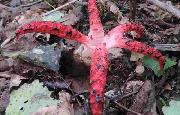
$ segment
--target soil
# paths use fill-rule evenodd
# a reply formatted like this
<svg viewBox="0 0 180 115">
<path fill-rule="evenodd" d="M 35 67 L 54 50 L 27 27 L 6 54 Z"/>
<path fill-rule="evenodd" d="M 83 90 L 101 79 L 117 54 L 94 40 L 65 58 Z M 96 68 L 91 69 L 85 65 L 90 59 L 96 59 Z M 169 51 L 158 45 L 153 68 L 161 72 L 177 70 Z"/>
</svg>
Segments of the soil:
<svg viewBox="0 0 180 115">
<path fill-rule="evenodd" d="M 104 114 L 111 115 L 134 115 L 140 113 L 148 115 L 152 115 L 156 114 L 163 115 L 162 108 L 162 100 L 167 103 L 171 99 L 180 99 L 180 51 L 178 48 L 174 51 L 168 50 L 162 50 L 163 48 L 159 50 L 163 53 L 162 54 L 176 61 L 176 65 L 170 68 L 160 77 L 156 76 L 151 69 L 145 67 L 145 71 L 140 75 L 135 72 L 136 66 L 140 63 L 142 63 L 142 58 L 134 62 L 130 60 L 131 52 L 123 49 L 123 56 L 115 58 L 110 61 L 106 87 L 106 93 L 112 91 L 111 96 L 106 94 L 106 101 L 104 110 Z M 15 46 L 23 45 L 24 43 L 14 43 L 12 39 L 8 44 L 8 47 L 0 48 L 0 115 L 4 113 L 9 101 L 10 91 L 18 88 L 25 83 L 30 83 L 36 79 L 38 79 L 46 85 L 53 92 L 52 97 L 58 99 L 58 92 L 64 90 L 72 95 L 71 101 L 74 105 L 74 113 L 78 115 L 85 113 L 89 113 L 88 97 L 89 77 L 89 65 L 85 64 L 79 57 L 74 58 L 73 53 L 78 47 L 80 45 L 77 43 L 65 41 L 66 49 L 62 51 L 62 55 L 59 63 L 60 67 L 58 73 L 50 69 L 35 65 L 29 62 L 24 61 L 17 58 L 8 57 L 1 54 L 1 51 L 9 49 L 16 50 Z M 144 36 L 137 40 L 153 46 L 156 44 L 180 44 L 180 29 L 178 30 L 180 26 L 180 19 L 162 10 L 155 6 L 142 1 L 137 3 L 136 9 L 135 20 L 130 15 L 129 2 L 125 3 L 122 3 L 117 0 L 113 2 L 118 6 L 124 17 L 128 19 L 142 24 L 145 28 Z M 106 31 L 108 31 L 119 24 L 117 17 L 106 8 L 99 3 L 98 6 L 101 6 L 100 13 L 101 19 Z M 11 12 L 14 17 L 7 19 L 6 13 L 0 16 L 0 22 L 2 21 L 4 25 L 0 25 L 1 29 L 0 30 L 0 44 L 10 37 L 6 33 L 10 27 L 10 23 L 15 19 L 15 16 L 27 15 L 28 14 L 19 14 L 17 10 L 16 13 Z M 82 6 L 82 12 L 83 16 L 73 27 L 87 35 L 89 26 L 88 19 L 87 6 Z M 27 79 L 22 80 L 19 86 L 13 87 L 10 90 L 10 79 L 2 75 L 2 72 L 7 72 L 22 76 Z M 32 39 L 31 44 L 27 49 L 31 48 L 36 45 L 52 44 L 55 43 L 59 44 L 59 41 L 56 36 L 50 36 L 51 41 L 44 42 L 44 40 L 36 41 L 38 39 L 33 36 L 29 35 Z M 0 0 L 0 4 L 10 7 L 9 5 L 11 1 Z M 129 38 L 134 39 L 130 32 L 124 35 Z M 28 4 L 26 0 L 22 0 L 23 2 L 19 5 Z M 179 1 L 173 1 L 176 6 L 180 5 Z M 6 60 L 10 58 L 14 61 L 11 64 Z M 52 5 L 57 6 L 57 2 L 51 2 Z M 38 9 L 45 8 L 38 5 Z M 30 6 L 28 10 L 35 10 Z M 67 10 L 71 9 L 70 5 L 69 7 L 65 8 Z M 47 10 L 52 8 L 47 5 Z M 14 28 L 11 32 L 16 33 Z M 37 9 L 33 12 L 40 12 Z M 7 11 L 7 15 L 9 15 L 9 11 Z M 6 30 L 4 34 L 2 30 Z M 16 51 L 20 51 L 18 47 Z M 81 98 L 83 94 L 84 98 Z M 25 43 L 25 45 L 29 43 Z"/>
</svg>

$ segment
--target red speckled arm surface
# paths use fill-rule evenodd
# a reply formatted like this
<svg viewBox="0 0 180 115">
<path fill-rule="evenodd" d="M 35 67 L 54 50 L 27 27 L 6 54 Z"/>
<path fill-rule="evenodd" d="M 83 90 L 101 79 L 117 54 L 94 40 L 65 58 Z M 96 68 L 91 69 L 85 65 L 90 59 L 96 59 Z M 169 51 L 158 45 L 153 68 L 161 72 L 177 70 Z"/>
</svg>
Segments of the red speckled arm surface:
<svg viewBox="0 0 180 115">
<path fill-rule="evenodd" d="M 141 53 L 142 54 L 147 55 L 157 60 L 157 62 L 158 60 L 160 64 L 160 68 L 162 71 L 165 61 L 165 57 L 158 51 L 154 48 L 147 45 L 141 42 L 136 41 L 123 38 L 123 34 L 129 31 L 135 31 L 137 33 L 136 37 L 139 38 L 143 35 L 144 28 L 142 26 L 135 23 L 126 23 L 128 24 L 123 24 L 118 26 L 111 30 L 108 34 L 114 38 L 116 42 L 115 41 L 114 47 L 118 47 L 127 49 L 133 52 Z"/>
<path fill-rule="evenodd" d="M 19 37 L 19 36 L 27 33 L 36 32 L 48 33 L 51 34 L 56 35 L 62 38 L 66 38 L 68 39 L 75 40 L 81 43 L 86 43 L 88 41 L 86 36 L 84 35 L 80 32 L 74 29 L 70 26 L 66 26 L 62 24 L 57 22 L 45 21 L 36 21 L 32 22 L 30 24 L 26 24 L 21 27 L 21 28 L 16 31 L 16 35 L 18 39 Z"/>
<path fill-rule="evenodd" d="M 165 58 L 159 51 L 154 48 L 144 44 L 143 43 L 131 40 L 127 41 L 125 43 L 125 49 L 127 49 L 131 51 L 143 54 L 149 56 L 154 59 L 158 61 L 160 65 L 160 70 L 163 70 L 164 65 L 165 61 Z"/>
<path fill-rule="evenodd" d="M 123 36 L 124 33 L 131 31 L 135 31 L 137 33 L 136 37 L 139 38 L 143 35 L 144 30 L 143 26 L 140 25 L 135 23 L 125 23 L 127 24 L 122 24 L 114 28 L 110 31 L 107 33 L 112 36 L 114 35 L 118 37 L 119 36 Z M 121 37 L 120 39 L 122 39 Z"/>
<path fill-rule="evenodd" d="M 90 30 L 90 35 L 96 36 L 96 33 L 98 35 L 99 34 L 103 35 L 104 33 L 103 27 L 101 22 L 98 10 L 96 4 L 96 0 L 88 0 L 88 10 L 89 16 Z M 94 38 L 96 38 L 95 36 Z"/>
<path fill-rule="evenodd" d="M 108 51 L 106 47 L 102 44 L 100 45 L 102 46 L 97 46 L 94 50 L 92 54 L 91 64 L 90 79 L 90 86 L 89 90 L 90 94 L 89 98 L 92 115 L 102 115 L 104 100 L 104 93 L 106 81 L 106 77 L 108 70 Z"/>
</svg>

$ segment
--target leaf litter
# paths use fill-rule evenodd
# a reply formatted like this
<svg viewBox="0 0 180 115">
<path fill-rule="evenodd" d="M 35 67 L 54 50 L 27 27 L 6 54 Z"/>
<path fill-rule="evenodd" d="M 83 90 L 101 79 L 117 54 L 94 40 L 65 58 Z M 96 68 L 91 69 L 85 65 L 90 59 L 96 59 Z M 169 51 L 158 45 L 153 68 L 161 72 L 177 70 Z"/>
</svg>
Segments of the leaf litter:
<svg viewBox="0 0 180 115">
<path fill-rule="evenodd" d="M 109 69 L 111 74 L 109 76 L 109 81 L 107 84 L 107 91 L 112 90 L 116 92 L 122 92 L 117 95 L 121 95 L 123 98 L 123 94 L 121 87 L 128 83 L 129 85 L 137 80 L 142 80 L 143 82 L 147 79 L 151 79 L 153 75 L 154 77 L 152 81 L 158 86 L 161 84 L 168 82 L 172 90 L 171 89 L 168 93 L 178 94 L 178 85 L 172 85 L 174 84 L 178 84 L 180 80 L 178 79 L 179 75 L 179 66 L 175 63 L 179 61 L 178 50 L 173 50 L 171 47 L 167 50 L 163 51 L 163 47 L 168 47 L 160 45 L 162 46 L 156 47 L 160 50 L 170 58 L 172 58 L 176 61 L 167 61 L 166 72 L 160 77 L 156 77 L 156 75 L 159 76 L 157 71 L 158 69 L 153 69 L 154 73 L 149 69 L 145 67 L 143 70 L 144 72 L 141 71 L 142 76 L 136 75 L 139 73 L 134 70 L 138 67 L 138 71 L 142 70 L 143 66 L 140 64 L 145 60 L 141 56 L 137 56 L 133 57 L 134 59 L 130 58 L 130 55 L 135 55 L 124 50 L 120 51 L 114 51 L 117 56 L 111 59 L 111 65 Z M 1 11 L 1 32 L 4 37 L 0 37 L 0 41 L 4 42 L 3 46 L 0 50 L 2 52 L 1 56 L 12 57 L 14 58 L 23 52 L 32 49 L 36 46 L 43 45 L 39 42 L 37 42 L 35 36 L 34 38 L 34 33 L 24 36 L 31 39 L 22 39 L 22 42 L 12 42 L 15 35 L 14 33 L 17 26 L 27 23 L 33 20 L 42 20 L 41 15 L 47 11 L 48 8 L 51 8 L 45 3 L 47 7 L 44 7 L 38 3 L 33 6 L 37 6 L 37 9 L 35 9 L 31 6 L 27 13 L 18 14 L 18 10 L 14 12 L 12 16 L 10 11 L 6 9 L 6 8 L 11 7 L 17 7 L 21 6 L 22 9 L 25 9 L 20 5 L 33 2 L 35 1 L 30 1 L 22 0 L 22 3 L 12 3 L 15 1 L 11 0 L 11 5 L 2 10 Z M 178 37 L 179 33 L 178 19 L 174 17 L 170 14 L 160 9 L 156 6 L 152 4 L 148 4 L 141 2 L 143 3 L 138 3 L 140 7 L 138 9 L 137 13 L 137 17 L 146 27 L 146 31 L 151 34 L 146 34 L 143 39 L 147 43 L 153 45 L 158 46 L 158 44 L 173 44 L 173 46 L 178 45 L 179 41 Z M 0 58 L 0 64 L 1 75 L 0 79 L 3 81 L 9 81 L 9 85 L 5 84 L 8 89 L 0 92 L 2 94 L 0 103 L 3 107 L 2 111 L 5 111 L 5 109 L 8 104 L 9 88 L 16 86 L 20 90 L 24 83 L 28 79 L 33 81 L 33 80 L 37 79 L 55 81 L 53 80 L 59 79 L 59 75 L 54 74 L 51 70 L 43 67 L 33 67 L 38 65 L 22 61 L 18 61 L 18 65 L 13 62 L 13 64 L 5 63 L 7 62 L 5 58 Z M 58 11 L 56 11 L 60 13 L 51 13 L 54 15 L 47 20 L 59 21 L 64 23 L 68 25 L 74 25 L 80 30 L 86 32 L 85 28 L 88 28 L 87 17 L 84 17 L 87 15 L 84 6 L 78 4 L 85 4 L 81 1 L 76 3 L 70 4 L 74 7 L 69 6 L 65 7 Z M 71 86 L 68 94 L 75 95 L 71 91 L 80 92 L 87 88 L 87 82 L 85 85 L 81 85 L 82 81 L 82 76 L 73 75 L 70 71 L 70 73 L 62 75 L 65 83 L 67 82 L 67 78 L 71 78 L 73 77 L 72 81 L 76 82 L 74 90 Z M 128 7 L 128 3 L 124 3 L 125 7 L 123 10 L 122 3 L 117 1 L 112 1 L 115 3 L 111 6 L 109 11 L 114 12 L 118 12 L 120 16 L 119 17 L 123 14 L 122 20 L 128 17 L 128 13 L 123 11 Z M 53 112 L 57 112 L 57 106 L 42 107 L 35 110 L 33 114 L 53 114 Z M 168 98 L 166 90 L 164 91 L 163 87 L 154 87 L 159 90 L 162 90 L 161 95 L 157 94 L 158 95 L 157 102 L 159 102 L 159 98 L 168 99 L 172 98 L 169 96 Z M 136 98 L 133 95 L 124 100 L 118 103 L 125 105 L 123 106 L 131 107 L 127 105 L 134 105 L 129 102 Z M 112 15 L 107 14 L 110 19 L 110 25 L 105 25 L 110 27 L 112 23 L 115 25 L 120 22 L 119 18 L 112 18 Z M 176 101 L 172 103 L 170 102 L 170 107 L 165 109 L 162 109 L 164 113 L 169 113 L 164 111 L 176 112 L 170 108 L 178 107 L 176 105 Z M 72 51 L 72 47 L 67 47 L 65 42 L 65 51 Z M 80 103 L 83 101 L 80 99 L 76 100 L 74 104 Z M 106 23 L 107 16 L 101 20 L 104 23 Z M 6 4 L 9 2 L 1 0 L 0 3 Z M 62 5 L 68 1 L 65 0 L 58 4 Z M 169 79 L 165 79 L 166 77 L 163 77 L 169 73 L 171 73 L 168 77 Z M 63 65 L 61 67 L 66 66 L 72 71 L 71 66 Z M 71 111 L 67 111 L 67 114 L 73 114 L 73 110 Z M 75 51 L 79 46 L 79 44 L 75 44 Z M 157 103 L 157 108 L 161 111 L 161 108 L 159 109 L 159 103 Z M 150 60 L 153 65 L 156 65 L 154 61 Z M 48 2 L 56 6 L 54 3 L 48 0 Z M 50 34 L 50 39 L 55 39 Z M 83 77 L 88 77 L 88 72 Z M 62 17 L 60 19 L 59 16 L 61 12 Z M 104 13 L 101 13 L 102 17 L 105 16 Z M 178 2 L 174 1 L 177 7 Z M 81 62 L 84 59 L 80 57 Z M 172 81 L 171 79 L 175 79 L 177 81 Z M 123 91 L 128 93 L 129 93 L 129 89 L 128 91 Z M 64 108 L 61 110 L 65 110 L 68 108 Z M 72 110 L 72 105 L 69 106 Z M 155 37 L 151 36 L 149 35 L 155 35 Z M 121 113 L 125 111 L 120 110 Z M 162 82 L 164 78 L 165 82 Z M 50 92 L 47 89 L 46 92 Z M 102 10 L 100 8 L 100 13 Z M 130 35 L 125 35 L 128 37 Z M 68 103 L 70 101 L 68 98 Z M 108 6 L 106 6 L 108 10 Z M 83 23 L 81 23 L 83 19 Z M 70 87 L 66 87 L 67 89 Z M 8 40 L 5 42 L 3 41 Z M 82 25 L 84 23 L 86 24 Z"/>
</svg>

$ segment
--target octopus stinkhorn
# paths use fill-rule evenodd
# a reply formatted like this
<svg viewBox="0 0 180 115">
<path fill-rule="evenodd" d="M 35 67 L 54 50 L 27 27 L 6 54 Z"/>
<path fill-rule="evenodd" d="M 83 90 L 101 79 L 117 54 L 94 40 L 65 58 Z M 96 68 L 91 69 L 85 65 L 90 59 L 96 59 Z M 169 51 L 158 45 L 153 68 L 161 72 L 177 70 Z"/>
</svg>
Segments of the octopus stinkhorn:
<svg viewBox="0 0 180 115">
<path fill-rule="evenodd" d="M 128 39 L 123 37 L 124 33 L 128 32 L 129 31 L 134 31 L 137 33 L 136 36 L 138 38 L 142 36 L 144 29 L 142 26 L 135 23 L 130 23 L 122 24 L 116 27 L 110 31 L 106 34 L 105 33 L 100 19 L 98 10 L 96 4 L 96 0 L 88 0 L 88 11 L 89 15 L 90 31 L 87 37 L 86 35 L 85 35 L 70 26 L 66 26 L 58 22 L 44 21 L 35 21 L 24 25 L 16 31 L 17 39 L 20 35 L 33 32 L 40 32 L 52 34 L 60 37 L 69 39 L 74 40 L 83 44 L 92 49 L 93 52 L 91 58 L 90 79 L 90 86 L 89 90 L 90 94 L 89 99 L 91 111 L 93 115 L 101 115 L 103 110 L 105 85 L 106 83 L 106 77 L 108 70 L 108 49 L 111 48 L 115 47 L 124 48 L 134 52 L 142 53 L 142 54 L 150 56 L 152 58 L 156 59 L 160 64 L 160 69 L 163 69 L 165 58 L 164 56 L 154 48 L 137 41 L 131 40 L 133 39 Z"/>
</svg>

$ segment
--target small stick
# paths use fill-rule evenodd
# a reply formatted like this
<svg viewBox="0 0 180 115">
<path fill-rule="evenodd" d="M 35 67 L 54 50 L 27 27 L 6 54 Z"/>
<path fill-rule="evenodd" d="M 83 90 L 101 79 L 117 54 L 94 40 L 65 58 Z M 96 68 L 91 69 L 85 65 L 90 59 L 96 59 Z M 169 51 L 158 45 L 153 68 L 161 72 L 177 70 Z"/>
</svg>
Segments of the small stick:
<svg viewBox="0 0 180 115">
<path fill-rule="evenodd" d="M 134 21 L 135 19 L 136 13 L 137 1 L 135 0 L 130 0 L 130 20 Z"/>
<path fill-rule="evenodd" d="M 180 51 L 180 44 L 154 44 L 155 48 L 159 50 L 166 51 Z"/>
<path fill-rule="evenodd" d="M 171 1 L 169 1 L 165 2 L 165 3 L 158 0 L 146 0 L 149 2 L 155 5 L 168 12 L 172 14 L 178 18 L 180 18 L 180 10 L 172 5 Z"/>
<path fill-rule="evenodd" d="M 75 97 L 75 99 L 77 102 L 80 107 L 81 105 L 81 104 L 78 98 Z M 67 86 L 68 84 L 64 78 L 60 76 L 60 78 L 64 81 Z M 69 88 L 70 90 L 73 95 L 75 95 L 75 94 L 71 88 L 70 86 Z"/>
<path fill-rule="evenodd" d="M 88 5 L 88 3 L 86 2 L 82 2 L 78 1 L 74 4 L 81 5 Z"/>
<path fill-rule="evenodd" d="M 29 7 L 37 4 L 42 2 L 42 0 L 38 0 L 40 1 L 36 1 L 25 5 L 21 5 L 20 7 Z"/>
<path fill-rule="evenodd" d="M 15 37 L 10 37 L 6 39 L 0 46 L 0 48 L 4 48 L 7 44 L 13 40 L 14 40 Z"/>
<path fill-rule="evenodd" d="M 144 115 L 142 114 L 137 112 L 129 109 L 115 101 L 114 103 L 119 107 L 127 111 L 137 115 Z"/>
<path fill-rule="evenodd" d="M 120 21 L 122 18 L 123 17 L 121 12 L 115 3 L 111 2 L 112 1 L 100 0 L 101 4 L 105 7 L 106 7 L 106 9 L 110 11 L 116 15 L 117 15 L 117 21 Z M 111 10 L 111 7 L 113 7 L 113 10 Z"/>
<path fill-rule="evenodd" d="M 46 16 L 50 14 L 63 8 L 77 1 L 78 0 L 72 0 L 72 1 L 65 4 L 59 7 L 55 8 L 55 9 L 48 12 L 42 15 L 45 16 Z"/>
<path fill-rule="evenodd" d="M 11 8 L 2 4 L 0 4 L 0 9 L 9 8 L 7 9 Z"/>
<path fill-rule="evenodd" d="M 111 100 L 115 100 L 118 101 L 123 99 L 124 98 L 128 97 L 137 93 L 139 91 L 133 91 L 133 92 L 123 95 L 118 95 L 112 98 Z"/>
<path fill-rule="evenodd" d="M 52 5 L 46 0 L 44 0 L 45 2 L 46 3 L 51 7 L 54 9 L 56 8 Z"/>
</svg>

